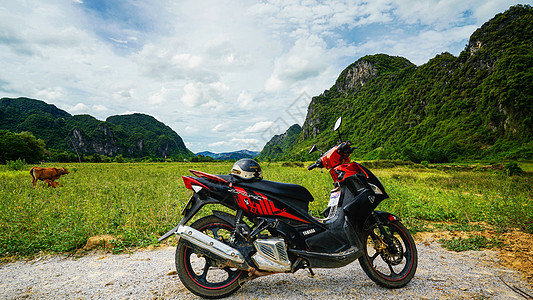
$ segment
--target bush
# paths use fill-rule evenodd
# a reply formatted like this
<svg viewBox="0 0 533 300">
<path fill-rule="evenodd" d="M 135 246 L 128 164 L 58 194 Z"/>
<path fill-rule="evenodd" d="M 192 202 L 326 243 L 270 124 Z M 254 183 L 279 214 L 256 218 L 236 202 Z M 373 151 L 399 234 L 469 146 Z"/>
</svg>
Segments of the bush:
<svg viewBox="0 0 533 300">
<path fill-rule="evenodd" d="M 509 176 L 517 175 L 521 175 L 523 172 L 523 171 L 518 165 L 516 162 L 508 162 L 504 167 L 504 172 Z"/>
<path fill-rule="evenodd" d="M 10 160 L 22 159 L 30 163 L 38 163 L 44 156 L 44 151 L 45 143 L 40 139 L 36 139 L 30 132 L 13 133 L 6 130 L 0 130 L 0 163 L 5 163 Z"/>
<path fill-rule="evenodd" d="M 25 160 L 24 159 L 22 160 L 18 159 L 14 161 L 7 161 L 6 165 L 8 170 L 20 171 L 21 170 L 25 168 L 26 164 Z"/>
<path fill-rule="evenodd" d="M 489 239 L 483 236 L 478 235 L 474 235 L 467 238 L 456 238 L 454 237 L 450 240 L 442 239 L 439 241 L 445 248 L 449 250 L 458 252 L 471 250 L 478 251 L 485 249 L 490 249 L 494 247 L 500 247 L 504 245 L 502 241 L 497 238 L 491 238 Z"/>
<path fill-rule="evenodd" d="M 125 161 L 124 157 L 120 154 L 116 156 L 115 155 L 114 162 L 119 163 L 125 163 Z"/>
<path fill-rule="evenodd" d="M 304 166 L 305 165 L 301 162 L 283 162 L 282 165 L 282 167 L 298 167 L 303 168 Z"/>
<path fill-rule="evenodd" d="M 79 160 L 76 154 L 73 153 L 68 151 L 61 151 L 52 150 L 46 159 L 49 161 L 58 162 L 78 162 Z"/>
</svg>

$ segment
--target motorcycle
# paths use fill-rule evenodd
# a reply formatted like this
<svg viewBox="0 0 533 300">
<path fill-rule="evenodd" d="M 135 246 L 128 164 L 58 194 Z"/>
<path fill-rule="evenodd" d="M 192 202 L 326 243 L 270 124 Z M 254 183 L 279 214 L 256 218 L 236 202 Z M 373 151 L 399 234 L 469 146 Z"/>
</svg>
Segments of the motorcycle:
<svg viewBox="0 0 533 300">
<path fill-rule="evenodd" d="M 336 268 L 345 266 L 358 259 L 363 271 L 378 285 L 391 289 L 400 288 L 409 283 L 416 272 L 418 259 L 416 246 L 411 235 L 398 217 L 390 213 L 375 210 L 379 203 L 388 198 L 385 188 L 377 177 L 367 168 L 349 159 L 354 149 L 349 141 L 342 141 L 339 129 L 343 120 L 339 117 L 333 129 L 339 136 L 339 143 L 321 156 L 308 170 L 326 167 L 335 183 L 323 218 L 312 216 L 308 211 L 309 203 L 315 199 L 304 186 L 263 180 L 249 181 L 239 180 L 231 175 L 214 175 L 194 170 L 189 171 L 195 176 L 183 176 L 184 185 L 194 192 L 182 212 L 183 217 L 177 226 L 162 236 L 160 242 L 175 234 L 178 238 L 175 260 L 178 275 L 183 285 L 194 294 L 206 298 L 221 298 L 233 294 L 246 282 L 257 277 L 279 273 L 293 273 L 301 269 L 308 269 L 313 276 L 313 268 Z M 186 225 L 204 205 L 218 204 L 233 210 L 235 215 L 213 209 L 211 215 L 198 219 L 190 225 Z M 309 153 L 318 151 L 314 144 Z"/>
</svg>

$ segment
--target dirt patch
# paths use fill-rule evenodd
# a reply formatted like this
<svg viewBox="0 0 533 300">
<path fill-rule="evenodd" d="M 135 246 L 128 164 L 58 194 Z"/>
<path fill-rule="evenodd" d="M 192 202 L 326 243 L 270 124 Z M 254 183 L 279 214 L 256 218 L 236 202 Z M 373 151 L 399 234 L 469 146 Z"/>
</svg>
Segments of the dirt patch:
<svg viewBox="0 0 533 300">
<path fill-rule="evenodd" d="M 504 240 L 505 246 L 498 248 L 500 254 L 499 257 L 503 265 L 510 267 L 519 271 L 523 274 L 528 282 L 533 286 L 533 235 L 515 230 L 517 231 L 508 232 L 501 235 Z"/>
<path fill-rule="evenodd" d="M 450 240 L 454 238 L 466 238 L 477 235 L 486 237 L 488 239 L 497 239 L 502 242 L 502 246 L 492 248 L 489 250 L 497 251 L 499 262 L 502 266 L 514 269 L 520 272 L 527 282 L 533 286 L 533 234 L 530 234 L 515 230 L 504 233 L 500 233 L 491 229 L 483 231 L 446 231 L 424 232 L 419 232 L 414 235 L 415 240 L 420 243 L 427 245 L 435 241 L 439 241 L 442 239 Z"/>
<path fill-rule="evenodd" d="M 110 249 L 114 248 L 113 241 L 118 239 L 112 235 L 98 235 L 100 236 L 95 236 L 91 237 L 88 239 L 86 244 L 83 248 L 83 250 L 88 251 L 93 250 L 99 248 Z"/>
</svg>

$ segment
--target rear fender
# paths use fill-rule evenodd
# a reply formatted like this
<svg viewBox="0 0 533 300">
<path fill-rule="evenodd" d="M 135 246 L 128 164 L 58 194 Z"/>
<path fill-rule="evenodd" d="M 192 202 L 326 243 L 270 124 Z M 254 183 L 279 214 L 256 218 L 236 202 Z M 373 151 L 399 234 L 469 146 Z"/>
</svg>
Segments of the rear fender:
<svg viewBox="0 0 533 300">
<path fill-rule="evenodd" d="M 224 212 L 216 210 L 212 210 L 212 212 L 214 215 L 227 222 L 234 228 L 235 228 L 236 224 L 236 218 L 234 215 Z"/>
<path fill-rule="evenodd" d="M 182 212 L 183 217 L 177 226 L 159 238 L 158 241 L 160 242 L 175 234 L 179 226 L 184 225 L 191 220 L 194 215 L 205 205 L 210 204 L 221 203 L 220 201 L 214 198 L 210 197 L 202 197 L 195 192 L 194 193 L 189 200 Z"/>
</svg>

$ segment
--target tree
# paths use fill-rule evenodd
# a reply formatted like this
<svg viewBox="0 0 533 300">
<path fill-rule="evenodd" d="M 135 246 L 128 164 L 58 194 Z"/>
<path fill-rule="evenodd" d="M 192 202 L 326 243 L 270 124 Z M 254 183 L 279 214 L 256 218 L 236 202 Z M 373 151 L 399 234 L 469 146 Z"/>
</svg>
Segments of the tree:
<svg viewBox="0 0 533 300">
<path fill-rule="evenodd" d="M 4 164 L 9 160 L 15 160 L 19 159 L 24 160 L 29 163 L 35 163 L 40 161 L 44 157 L 45 149 L 44 151 L 45 146 L 44 141 L 40 139 L 36 139 L 30 132 L 22 132 L 16 134 L 6 130 L 0 130 L 0 163 Z"/>
</svg>

